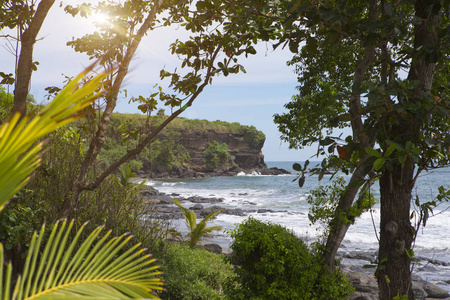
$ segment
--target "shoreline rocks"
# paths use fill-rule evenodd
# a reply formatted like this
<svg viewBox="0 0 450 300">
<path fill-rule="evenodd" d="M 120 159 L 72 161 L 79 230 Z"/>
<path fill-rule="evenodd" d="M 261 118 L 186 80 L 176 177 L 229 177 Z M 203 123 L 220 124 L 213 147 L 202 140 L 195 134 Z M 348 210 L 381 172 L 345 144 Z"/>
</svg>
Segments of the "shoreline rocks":
<svg viewBox="0 0 450 300">
<path fill-rule="evenodd" d="M 150 172 L 143 170 L 138 171 L 138 175 L 143 178 L 166 179 L 193 179 L 198 178 L 221 177 L 228 177 L 235 176 L 241 173 L 251 174 L 266 175 L 281 175 L 292 174 L 288 171 L 277 167 L 267 168 L 264 163 L 264 166 L 254 168 L 246 169 L 241 168 L 235 165 L 230 166 L 213 170 L 205 168 L 191 168 L 187 166 L 183 168 L 175 167 L 170 172 L 163 168 L 154 172 Z"/>
<path fill-rule="evenodd" d="M 361 271 L 351 271 L 348 266 L 343 268 L 343 272 L 348 276 L 349 281 L 355 289 L 354 293 L 349 298 L 349 300 L 379 300 L 378 293 L 379 291 L 376 279 L 372 274 L 367 274 Z M 416 300 L 439 299 L 449 300 L 450 298 L 449 292 L 436 285 L 428 283 L 418 276 L 413 275 L 412 280 L 412 287 L 416 297 Z"/>
</svg>

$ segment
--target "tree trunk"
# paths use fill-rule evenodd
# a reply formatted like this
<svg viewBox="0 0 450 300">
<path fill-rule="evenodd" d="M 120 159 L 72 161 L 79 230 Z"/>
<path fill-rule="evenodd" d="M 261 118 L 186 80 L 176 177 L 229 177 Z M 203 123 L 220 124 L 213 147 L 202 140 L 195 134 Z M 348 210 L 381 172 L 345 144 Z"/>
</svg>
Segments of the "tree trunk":
<svg viewBox="0 0 450 300">
<path fill-rule="evenodd" d="M 335 268 L 335 258 L 339 247 L 347 231 L 351 224 L 350 222 L 343 222 L 342 213 L 348 214 L 360 187 L 360 185 L 356 182 L 363 180 L 366 175 L 367 175 L 364 170 L 364 163 L 360 163 L 359 167 L 355 171 L 346 187 L 347 192 L 340 198 L 336 211 L 336 217 L 334 217 L 330 224 L 330 231 L 328 235 L 324 254 L 323 254 L 326 265 L 331 268 Z M 364 162 L 367 158 L 367 156 L 361 160 Z"/>
<path fill-rule="evenodd" d="M 408 295 L 408 299 L 414 299 L 411 287 L 411 279 L 410 260 L 406 251 L 411 248 L 415 231 L 410 222 L 410 210 L 411 192 L 413 187 L 414 163 L 408 160 L 403 167 L 400 165 L 395 165 L 391 171 L 385 171 L 380 178 L 380 198 L 381 210 L 380 231 L 379 260 L 380 264 L 377 273 L 378 284 L 380 289 L 380 299 L 389 300 L 398 295 Z"/>
<path fill-rule="evenodd" d="M 28 28 L 21 34 L 20 39 L 21 48 L 16 73 L 16 78 L 14 94 L 14 104 L 11 113 L 11 115 L 19 111 L 24 116 L 27 111 L 27 104 L 26 102 L 29 91 L 29 87 L 31 79 L 33 62 L 32 60 L 33 56 L 33 47 L 36 42 L 36 38 L 47 15 L 52 5 L 54 4 L 55 0 L 42 0 L 39 4 Z"/>
<path fill-rule="evenodd" d="M 385 169 L 380 179 L 380 201 L 381 207 L 379 257 L 380 264 L 377 274 L 381 300 L 389 300 L 398 295 L 407 295 L 409 300 L 415 298 L 411 288 L 411 273 L 410 266 L 411 260 L 407 253 L 412 244 L 415 231 L 410 222 L 410 211 L 411 193 L 414 186 L 414 163 L 409 157 L 403 166 L 398 163 L 393 165 L 392 169 Z M 424 52 L 423 48 L 432 46 L 439 53 L 438 30 L 441 11 L 434 9 L 433 5 L 437 5 L 439 1 L 417 0 L 415 4 L 415 15 L 423 21 L 414 27 L 414 48 L 418 53 L 412 53 L 411 65 L 408 75 L 408 81 L 420 81 L 420 86 L 413 93 L 409 101 L 419 104 L 427 99 L 431 90 L 436 64 L 431 56 Z M 407 118 L 398 117 L 398 125 L 392 126 L 389 130 L 389 138 L 404 145 L 408 141 L 418 141 L 421 124 L 414 121 L 414 115 L 412 114 Z"/>
</svg>

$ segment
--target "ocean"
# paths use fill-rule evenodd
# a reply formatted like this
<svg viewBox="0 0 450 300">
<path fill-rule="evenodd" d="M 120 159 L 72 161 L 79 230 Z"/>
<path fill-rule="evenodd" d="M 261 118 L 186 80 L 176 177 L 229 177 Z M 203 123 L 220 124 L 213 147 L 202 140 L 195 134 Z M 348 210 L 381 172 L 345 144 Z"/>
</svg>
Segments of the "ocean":
<svg viewBox="0 0 450 300">
<path fill-rule="evenodd" d="M 317 175 L 307 176 L 304 186 L 300 188 L 297 182 L 293 182 L 297 173 L 292 168 L 293 162 L 266 162 L 269 167 L 277 167 L 291 171 L 292 175 L 270 176 L 264 176 L 257 174 L 246 174 L 242 173 L 234 177 L 215 177 L 198 179 L 160 180 L 151 180 L 146 183 L 167 194 L 176 193 L 183 197 L 198 196 L 223 198 L 225 202 L 219 203 L 221 207 L 254 210 L 265 209 L 274 211 L 263 213 L 250 213 L 254 218 L 280 224 L 292 230 L 306 241 L 311 242 L 317 239 L 321 234 L 320 226 L 310 224 L 308 217 L 309 205 L 306 200 L 311 190 L 330 183 L 330 175 L 326 175 L 320 182 Z M 415 266 L 415 273 L 424 279 L 440 286 L 450 291 L 450 203 L 444 203 L 435 208 L 425 227 L 420 229 L 414 247 L 415 255 L 420 258 L 424 257 L 428 260 L 419 259 L 419 265 Z M 379 220 L 379 208 L 377 204 L 371 213 L 367 212 L 357 219 L 355 225 L 351 226 L 341 246 L 341 253 L 359 252 L 374 253 L 378 250 L 377 236 Z M 442 185 L 446 187 L 450 185 L 450 168 L 445 168 L 422 173 L 418 180 L 413 196 L 418 195 L 421 202 L 432 201 L 436 196 L 438 187 Z M 220 244 L 223 248 L 228 248 L 232 239 L 225 233 L 226 229 L 231 229 L 248 217 L 221 214 L 208 225 L 212 226 L 219 225 L 223 227 L 224 231 L 215 233 L 213 242 Z M 371 191 L 377 199 L 379 195 L 378 183 L 375 183 Z M 362 262 L 343 258 L 342 264 L 358 264 Z M 185 226 L 181 222 L 180 227 Z"/>
</svg>

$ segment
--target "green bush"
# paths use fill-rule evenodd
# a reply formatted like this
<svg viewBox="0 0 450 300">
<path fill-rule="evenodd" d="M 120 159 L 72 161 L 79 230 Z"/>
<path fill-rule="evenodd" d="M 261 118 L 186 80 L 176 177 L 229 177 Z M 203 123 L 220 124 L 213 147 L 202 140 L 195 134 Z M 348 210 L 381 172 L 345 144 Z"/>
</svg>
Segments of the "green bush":
<svg viewBox="0 0 450 300">
<path fill-rule="evenodd" d="M 228 162 L 231 156 L 228 151 L 228 145 L 225 143 L 220 144 L 219 142 L 215 141 L 211 142 L 213 143 L 209 143 L 203 153 L 203 155 L 206 161 L 205 165 L 209 168 L 212 169 L 223 166 L 224 164 Z"/>
<path fill-rule="evenodd" d="M 249 143 L 252 148 L 255 148 L 262 147 L 266 137 L 265 137 L 264 133 L 258 130 L 253 126 L 249 126 L 244 129 L 244 140 L 248 143 Z"/>
<path fill-rule="evenodd" d="M 234 299 L 345 299 L 352 291 L 344 275 L 333 271 L 328 271 L 321 262 L 305 244 L 301 239 L 297 237 L 290 231 L 280 225 L 258 221 L 250 217 L 230 233 L 234 240 L 231 246 L 233 252 L 230 260 L 235 266 L 240 286 L 230 293 Z"/>
<path fill-rule="evenodd" d="M 164 257 L 159 260 L 165 283 L 164 287 L 165 291 L 161 294 L 161 299 L 176 300 L 210 300 L 227 299 L 222 288 L 229 283 L 235 276 L 232 265 L 225 261 L 223 256 L 219 255 L 200 249 L 178 244 L 170 244 Z"/>
</svg>

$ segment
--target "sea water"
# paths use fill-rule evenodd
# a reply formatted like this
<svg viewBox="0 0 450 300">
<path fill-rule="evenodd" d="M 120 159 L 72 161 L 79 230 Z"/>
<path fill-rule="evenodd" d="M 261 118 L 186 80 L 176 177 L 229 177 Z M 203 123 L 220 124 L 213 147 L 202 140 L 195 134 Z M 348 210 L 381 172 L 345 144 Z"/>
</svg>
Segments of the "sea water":
<svg viewBox="0 0 450 300">
<path fill-rule="evenodd" d="M 307 201 L 310 191 L 322 185 L 331 184 L 330 175 L 326 175 L 320 182 L 317 175 L 307 176 L 304 186 L 300 188 L 295 180 L 297 173 L 292 168 L 293 162 L 267 162 L 268 167 L 277 167 L 291 171 L 292 175 L 263 176 L 256 173 L 250 174 L 242 173 L 234 177 L 216 177 L 197 179 L 159 180 L 151 180 L 146 183 L 167 194 L 177 193 L 182 197 L 198 196 L 205 197 L 215 197 L 225 199 L 219 206 L 227 208 L 240 208 L 244 210 L 272 210 L 273 212 L 260 213 L 256 212 L 241 216 L 221 214 L 208 225 L 212 226 L 221 225 L 225 230 L 214 235 L 214 241 L 227 249 L 232 239 L 226 233 L 226 229 L 232 229 L 250 215 L 257 219 L 280 224 L 290 229 L 307 241 L 317 240 L 321 236 L 322 228 L 318 225 L 312 225 L 308 218 L 309 205 Z M 426 280 L 436 283 L 450 291 L 450 286 L 446 281 L 450 280 L 450 203 L 444 203 L 433 209 L 433 214 L 428 220 L 426 226 L 419 229 L 413 250 L 417 256 L 439 261 L 439 264 L 431 264 L 426 261 L 419 261 L 419 265 L 415 267 L 416 273 Z M 374 254 L 378 248 L 379 207 L 377 204 L 371 212 L 364 213 L 348 231 L 342 244 L 342 252 L 360 251 Z M 444 168 L 421 173 L 413 193 L 418 196 L 421 203 L 434 200 L 438 192 L 438 186 L 448 187 L 450 183 L 450 168 Z M 371 191 L 375 197 L 379 197 L 378 183 L 375 183 Z M 184 206 L 189 207 L 189 203 Z"/>
</svg>

